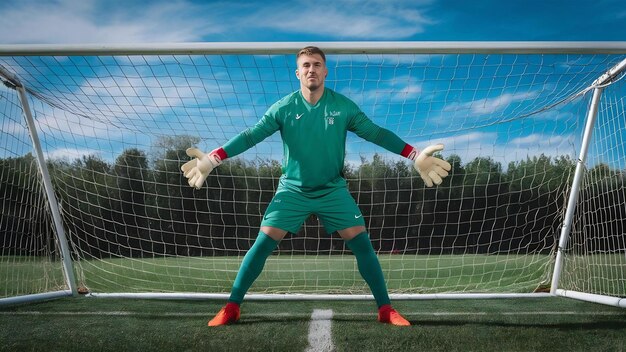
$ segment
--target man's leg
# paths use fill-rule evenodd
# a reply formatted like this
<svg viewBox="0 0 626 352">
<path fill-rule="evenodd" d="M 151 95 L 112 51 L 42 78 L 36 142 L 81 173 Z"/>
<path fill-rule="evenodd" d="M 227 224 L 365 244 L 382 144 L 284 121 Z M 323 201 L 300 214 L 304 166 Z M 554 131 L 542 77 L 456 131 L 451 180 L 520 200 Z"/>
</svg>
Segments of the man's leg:
<svg viewBox="0 0 626 352">
<path fill-rule="evenodd" d="M 311 212 L 309 199 L 295 192 L 283 189 L 280 186 L 267 208 L 262 220 L 259 235 L 251 249 L 246 253 L 234 283 L 227 305 L 209 322 L 209 326 L 224 325 L 238 320 L 240 313 L 239 307 L 243 300 L 246 293 L 261 272 L 267 258 L 288 232 L 295 233 Z"/>
<path fill-rule="evenodd" d="M 280 241 L 285 236 L 286 231 L 275 228 L 267 227 L 262 227 L 260 232 L 253 245 L 245 255 L 233 285 L 228 302 L 208 324 L 210 326 L 216 326 L 229 324 L 237 321 L 240 316 L 240 311 L 239 307 L 247 291 L 262 271 L 267 258 L 269 257 Z"/>
<path fill-rule="evenodd" d="M 342 230 L 338 231 L 341 237 L 346 240 L 346 244 L 351 250 L 356 258 L 359 272 L 370 288 L 375 299 L 379 310 L 378 319 L 380 322 L 403 326 L 407 326 L 411 324 L 395 310 L 391 306 L 389 297 L 381 266 L 364 226 L 355 226 Z"/>
<path fill-rule="evenodd" d="M 370 288 L 379 308 L 384 305 L 390 304 L 388 293 L 381 266 L 371 243 L 367 232 L 364 227 L 362 232 L 346 240 L 346 244 L 356 258 L 359 272 Z M 340 236 L 342 232 L 345 233 L 345 231 L 340 231 Z"/>
<path fill-rule="evenodd" d="M 286 233 L 284 230 L 282 236 L 277 236 L 274 231 L 268 231 L 268 228 L 262 228 L 257 237 L 253 245 L 244 257 L 237 275 L 234 282 L 230 297 L 228 301 L 240 305 L 247 291 L 262 271 L 265 264 L 266 260 L 272 253 Z M 267 234 L 263 229 L 272 234 Z"/>
</svg>

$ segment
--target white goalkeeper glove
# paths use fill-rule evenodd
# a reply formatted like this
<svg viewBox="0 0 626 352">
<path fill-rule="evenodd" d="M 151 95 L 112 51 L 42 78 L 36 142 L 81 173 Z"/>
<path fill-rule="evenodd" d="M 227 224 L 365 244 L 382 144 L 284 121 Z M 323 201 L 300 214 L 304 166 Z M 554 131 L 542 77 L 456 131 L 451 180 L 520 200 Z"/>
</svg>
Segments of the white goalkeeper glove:
<svg viewBox="0 0 626 352">
<path fill-rule="evenodd" d="M 439 185 L 446 176 L 448 176 L 451 166 L 447 161 L 432 156 L 433 153 L 443 150 L 444 146 L 443 144 L 435 144 L 427 147 L 419 153 L 416 150 L 409 155 L 409 159 L 414 160 L 414 166 L 424 181 L 427 187 L 432 187 L 434 184 Z"/>
<path fill-rule="evenodd" d="M 216 167 L 220 165 L 222 161 L 215 151 L 206 154 L 196 148 L 189 148 L 185 151 L 187 155 L 195 158 L 182 165 L 181 169 L 188 180 L 188 185 L 199 190 L 212 170 Z"/>
</svg>

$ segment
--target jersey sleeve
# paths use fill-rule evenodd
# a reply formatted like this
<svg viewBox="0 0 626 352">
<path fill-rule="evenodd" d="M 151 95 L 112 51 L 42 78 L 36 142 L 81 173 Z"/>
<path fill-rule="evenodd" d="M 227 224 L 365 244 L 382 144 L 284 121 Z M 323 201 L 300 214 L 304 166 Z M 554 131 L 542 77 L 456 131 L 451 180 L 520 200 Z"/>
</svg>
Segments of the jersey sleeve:
<svg viewBox="0 0 626 352">
<path fill-rule="evenodd" d="M 230 158 L 242 153 L 251 148 L 276 132 L 280 127 L 277 117 L 276 110 L 272 106 L 254 126 L 247 129 L 231 139 L 222 147 L 228 157 Z"/>
<path fill-rule="evenodd" d="M 394 133 L 377 125 L 362 112 L 355 104 L 353 113 L 348 126 L 348 130 L 353 132 L 360 137 L 381 147 L 395 154 L 404 155 L 409 147 L 412 149 L 407 143 Z"/>
</svg>

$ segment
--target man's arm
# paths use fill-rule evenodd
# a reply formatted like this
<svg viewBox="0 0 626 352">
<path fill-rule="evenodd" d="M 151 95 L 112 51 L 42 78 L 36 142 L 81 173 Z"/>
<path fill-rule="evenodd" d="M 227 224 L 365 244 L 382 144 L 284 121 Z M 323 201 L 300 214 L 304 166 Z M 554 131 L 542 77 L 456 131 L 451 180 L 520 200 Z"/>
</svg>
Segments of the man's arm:
<svg viewBox="0 0 626 352">
<path fill-rule="evenodd" d="M 225 144 L 224 144 L 222 148 L 225 154 L 225 158 L 236 156 L 246 151 L 273 134 L 279 129 L 279 125 L 275 117 L 266 113 L 253 127 L 247 129 L 231 139 Z"/>
<path fill-rule="evenodd" d="M 194 158 L 182 166 L 181 169 L 188 180 L 189 185 L 199 190 L 211 171 L 229 157 L 233 157 L 244 152 L 260 142 L 278 130 L 279 126 L 274 118 L 266 114 L 255 126 L 247 129 L 231 139 L 223 146 L 216 149 L 206 154 L 195 148 L 191 148 L 187 149 L 187 155 Z"/>
<path fill-rule="evenodd" d="M 377 125 L 366 116 L 363 112 L 359 111 L 351 120 L 348 126 L 348 130 L 352 131 L 360 137 L 382 147 L 390 152 L 401 155 L 408 158 L 417 150 L 394 133 Z"/>
<path fill-rule="evenodd" d="M 432 156 L 433 153 L 443 150 L 443 145 L 441 144 L 426 147 L 421 153 L 416 148 L 405 142 L 394 133 L 373 123 L 364 113 L 359 111 L 353 118 L 349 125 L 349 130 L 352 131 L 362 138 L 378 145 L 392 152 L 403 156 L 413 161 L 416 169 L 428 187 L 432 187 L 434 184 L 439 185 L 451 169 L 451 165 L 446 161 Z"/>
</svg>

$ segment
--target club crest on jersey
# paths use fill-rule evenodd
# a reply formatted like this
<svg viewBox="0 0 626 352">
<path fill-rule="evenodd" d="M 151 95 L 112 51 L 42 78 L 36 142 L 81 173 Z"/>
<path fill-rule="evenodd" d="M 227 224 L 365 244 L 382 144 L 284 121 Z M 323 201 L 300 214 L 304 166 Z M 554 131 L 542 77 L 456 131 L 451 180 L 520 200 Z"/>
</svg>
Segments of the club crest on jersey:
<svg viewBox="0 0 626 352">
<path fill-rule="evenodd" d="M 325 118 L 328 125 L 334 125 L 334 118 L 340 116 L 341 112 L 339 111 L 327 111 L 326 114 Z"/>
</svg>

